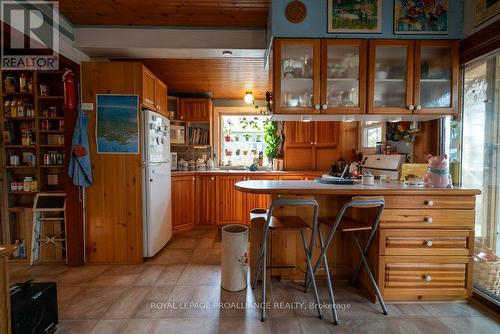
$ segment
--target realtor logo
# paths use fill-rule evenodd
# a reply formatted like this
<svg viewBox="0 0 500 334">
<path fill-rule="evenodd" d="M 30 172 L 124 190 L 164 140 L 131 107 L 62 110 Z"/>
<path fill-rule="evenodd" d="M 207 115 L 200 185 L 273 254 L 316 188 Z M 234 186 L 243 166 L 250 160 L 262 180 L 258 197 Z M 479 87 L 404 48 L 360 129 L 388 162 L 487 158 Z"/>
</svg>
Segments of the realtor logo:
<svg viewBox="0 0 500 334">
<path fill-rule="evenodd" d="M 2 41 L 1 52 L 1 68 L 5 70 L 59 70 L 59 33 L 58 35 L 59 22 L 58 1 L 15 1 L 1 0 Z"/>
</svg>

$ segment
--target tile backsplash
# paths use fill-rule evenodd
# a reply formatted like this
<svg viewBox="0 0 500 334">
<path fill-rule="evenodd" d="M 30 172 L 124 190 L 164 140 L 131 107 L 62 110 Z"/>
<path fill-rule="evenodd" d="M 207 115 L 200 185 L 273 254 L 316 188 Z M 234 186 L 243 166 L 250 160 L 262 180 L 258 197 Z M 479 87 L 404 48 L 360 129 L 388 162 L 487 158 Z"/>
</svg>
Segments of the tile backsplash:
<svg viewBox="0 0 500 334">
<path fill-rule="evenodd" d="M 212 157 L 212 146 L 201 146 L 197 147 L 189 146 L 177 146 L 173 145 L 175 146 L 171 146 L 171 152 L 177 152 L 177 157 L 178 161 L 183 158 L 186 161 L 193 160 L 195 161 L 200 158 L 203 158 L 203 155 L 206 155 L 207 159 Z"/>
</svg>

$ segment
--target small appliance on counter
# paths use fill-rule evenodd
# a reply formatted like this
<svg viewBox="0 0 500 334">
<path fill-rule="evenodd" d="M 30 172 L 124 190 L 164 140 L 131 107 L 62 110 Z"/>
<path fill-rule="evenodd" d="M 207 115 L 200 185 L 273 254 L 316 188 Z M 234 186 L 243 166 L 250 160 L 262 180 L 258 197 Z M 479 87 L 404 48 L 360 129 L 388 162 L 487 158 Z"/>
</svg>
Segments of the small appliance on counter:
<svg viewBox="0 0 500 334">
<path fill-rule="evenodd" d="M 185 129 L 184 125 L 180 125 L 172 124 L 170 126 L 170 140 L 171 144 L 185 144 L 186 142 L 185 133 Z"/>
<path fill-rule="evenodd" d="M 383 175 L 390 179 L 398 180 L 400 177 L 401 167 L 405 159 L 405 155 L 365 155 L 361 162 L 362 170 L 363 174 L 367 173 L 379 177 Z"/>
</svg>

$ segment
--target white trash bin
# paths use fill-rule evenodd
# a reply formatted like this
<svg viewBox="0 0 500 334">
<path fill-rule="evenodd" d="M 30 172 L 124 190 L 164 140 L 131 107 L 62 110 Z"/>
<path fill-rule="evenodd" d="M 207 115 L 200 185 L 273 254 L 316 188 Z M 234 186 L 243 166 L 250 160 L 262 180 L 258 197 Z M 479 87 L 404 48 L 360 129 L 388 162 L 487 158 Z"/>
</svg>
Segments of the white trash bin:
<svg viewBox="0 0 500 334">
<path fill-rule="evenodd" d="M 233 224 L 235 225 L 227 225 L 222 228 L 222 249 L 221 272 L 221 285 L 224 290 L 236 292 L 235 291 L 244 290 L 247 286 L 247 267 L 248 241 L 249 229 L 247 226 Z"/>
</svg>

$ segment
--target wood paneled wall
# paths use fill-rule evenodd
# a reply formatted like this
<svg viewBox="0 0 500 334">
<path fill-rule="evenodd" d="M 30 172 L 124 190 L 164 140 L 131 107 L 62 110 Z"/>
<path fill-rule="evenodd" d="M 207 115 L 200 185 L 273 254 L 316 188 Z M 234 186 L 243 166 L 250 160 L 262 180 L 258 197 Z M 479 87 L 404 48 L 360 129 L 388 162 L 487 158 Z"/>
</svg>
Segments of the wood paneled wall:
<svg viewBox="0 0 500 334">
<path fill-rule="evenodd" d="M 90 120 L 88 128 L 93 177 L 93 185 L 86 190 L 87 261 L 93 263 L 136 263 L 142 261 L 142 188 L 141 155 L 107 154 L 97 154 L 95 129 L 96 123 L 96 94 L 134 94 L 141 95 L 141 84 L 142 76 L 141 65 L 137 63 L 105 62 L 107 63 L 82 63 L 82 96 L 83 102 L 94 104 L 94 111 L 88 111 Z"/>
</svg>

